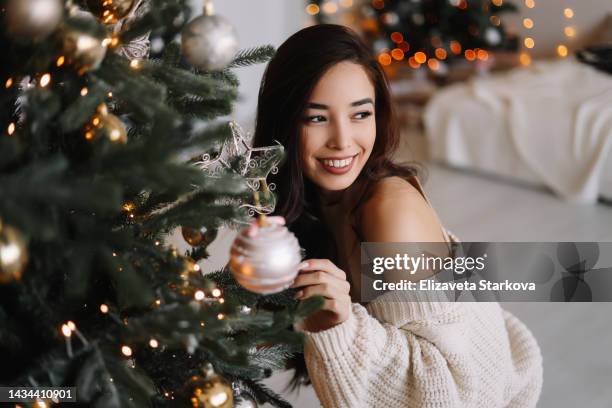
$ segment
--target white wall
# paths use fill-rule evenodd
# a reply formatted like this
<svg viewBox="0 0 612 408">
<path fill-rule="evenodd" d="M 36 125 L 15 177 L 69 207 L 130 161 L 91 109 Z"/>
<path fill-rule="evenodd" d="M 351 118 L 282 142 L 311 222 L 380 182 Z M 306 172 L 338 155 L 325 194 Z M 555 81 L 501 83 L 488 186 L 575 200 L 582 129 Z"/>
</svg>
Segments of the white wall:
<svg viewBox="0 0 612 408">
<path fill-rule="evenodd" d="M 278 47 L 286 38 L 306 25 L 306 17 L 303 0 L 215 0 L 214 5 L 216 14 L 222 15 L 232 23 L 238 32 L 241 49 L 268 44 Z M 255 112 L 259 87 L 265 64 L 260 64 L 256 66 L 236 69 L 237 73 L 241 82 L 240 91 L 241 100 L 236 106 L 234 118 L 240 122 L 245 129 L 252 129 L 254 125 Z M 201 13 L 203 0 L 191 0 L 194 10 L 194 17 Z"/>
</svg>

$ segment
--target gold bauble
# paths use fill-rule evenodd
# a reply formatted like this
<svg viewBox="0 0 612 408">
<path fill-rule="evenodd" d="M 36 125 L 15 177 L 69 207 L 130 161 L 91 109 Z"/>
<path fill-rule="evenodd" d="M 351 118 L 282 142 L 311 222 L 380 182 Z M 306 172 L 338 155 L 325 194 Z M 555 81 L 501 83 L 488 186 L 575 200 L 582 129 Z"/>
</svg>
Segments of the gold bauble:
<svg viewBox="0 0 612 408">
<path fill-rule="evenodd" d="M 203 227 L 199 229 L 188 227 L 182 227 L 181 232 L 184 239 L 190 246 L 194 247 L 206 245 L 210 244 L 216 237 L 218 231 L 215 229 Z"/>
<path fill-rule="evenodd" d="M 100 21 L 105 24 L 114 24 L 128 15 L 134 4 L 134 0 L 87 0 L 87 6 L 95 16 L 97 16 Z"/>
<path fill-rule="evenodd" d="M 45 38 L 54 31 L 62 19 L 63 11 L 63 2 L 60 0 L 10 0 L 5 4 L 4 13 L 4 23 L 9 34 L 23 38 L 28 38 L 34 40 L 41 40 Z"/>
<path fill-rule="evenodd" d="M 103 36 L 96 36 L 81 29 L 76 26 L 67 25 L 62 29 L 63 45 L 63 51 L 68 62 L 76 67 L 79 73 L 82 74 L 88 71 L 97 69 L 103 61 L 107 50 L 108 42 Z"/>
<path fill-rule="evenodd" d="M 7 283 L 20 279 L 27 263 L 28 257 L 26 242 L 22 234 L 16 229 L 10 226 L 6 225 L 0 219 L 0 283 Z"/>
<path fill-rule="evenodd" d="M 233 391 L 231 385 L 220 376 L 213 374 L 212 376 L 204 377 L 195 375 L 189 379 L 185 386 L 185 395 L 189 397 L 193 408 L 229 408 L 233 407 Z"/>
<path fill-rule="evenodd" d="M 106 137 L 112 142 L 126 144 L 128 139 L 125 127 L 119 118 L 114 115 L 109 113 L 105 104 L 101 104 L 98 108 L 96 114 L 91 119 L 85 127 L 85 138 L 88 140 L 92 140 L 99 137 Z"/>
</svg>

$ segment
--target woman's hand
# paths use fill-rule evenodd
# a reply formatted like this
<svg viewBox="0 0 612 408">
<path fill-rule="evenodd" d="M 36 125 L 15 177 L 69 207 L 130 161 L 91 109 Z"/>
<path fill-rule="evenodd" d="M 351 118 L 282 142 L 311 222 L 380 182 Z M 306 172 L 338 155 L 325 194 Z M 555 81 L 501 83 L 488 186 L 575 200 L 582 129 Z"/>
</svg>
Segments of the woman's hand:
<svg viewBox="0 0 612 408">
<path fill-rule="evenodd" d="M 300 266 L 300 270 L 298 275 L 290 287 L 295 288 L 303 288 L 296 294 L 296 298 L 302 300 L 317 295 L 323 296 L 325 300 L 323 308 L 315 312 L 305 319 L 303 327 L 306 331 L 316 332 L 325 330 L 337 325 L 347 320 L 351 310 L 350 285 L 347 281 L 345 272 L 341 270 L 328 259 L 310 259 L 303 262 Z"/>
</svg>

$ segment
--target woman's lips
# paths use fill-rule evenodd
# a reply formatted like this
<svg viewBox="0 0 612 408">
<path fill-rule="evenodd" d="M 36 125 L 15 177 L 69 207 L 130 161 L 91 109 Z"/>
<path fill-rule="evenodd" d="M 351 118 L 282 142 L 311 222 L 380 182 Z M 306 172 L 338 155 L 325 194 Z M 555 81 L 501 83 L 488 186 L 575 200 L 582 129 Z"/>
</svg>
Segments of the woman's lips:
<svg viewBox="0 0 612 408">
<path fill-rule="evenodd" d="M 359 154 L 342 159 L 338 158 L 324 158 L 318 159 L 324 169 L 329 173 L 337 175 L 344 174 L 351 170 L 356 159 L 358 155 Z"/>
</svg>

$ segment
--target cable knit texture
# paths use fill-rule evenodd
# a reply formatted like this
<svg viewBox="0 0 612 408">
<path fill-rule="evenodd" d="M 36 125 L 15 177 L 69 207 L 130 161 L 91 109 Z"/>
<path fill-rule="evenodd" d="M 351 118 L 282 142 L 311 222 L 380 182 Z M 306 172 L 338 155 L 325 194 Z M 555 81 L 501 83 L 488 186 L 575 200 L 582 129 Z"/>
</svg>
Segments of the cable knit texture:
<svg viewBox="0 0 612 408">
<path fill-rule="evenodd" d="M 421 408 L 466 407 L 535 407 L 541 391 L 543 378 L 541 353 L 535 339 L 525 325 L 496 302 L 480 303 L 427 302 L 418 299 L 400 299 L 397 293 L 389 292 L 365 307 L 353 302 L 351 313 L 345 322 L 321 332 L 303 331 L 307 337 L 304 353 L 308 370 L 316 393 L 324 407 L 417 407 Z"/>
</svg>

